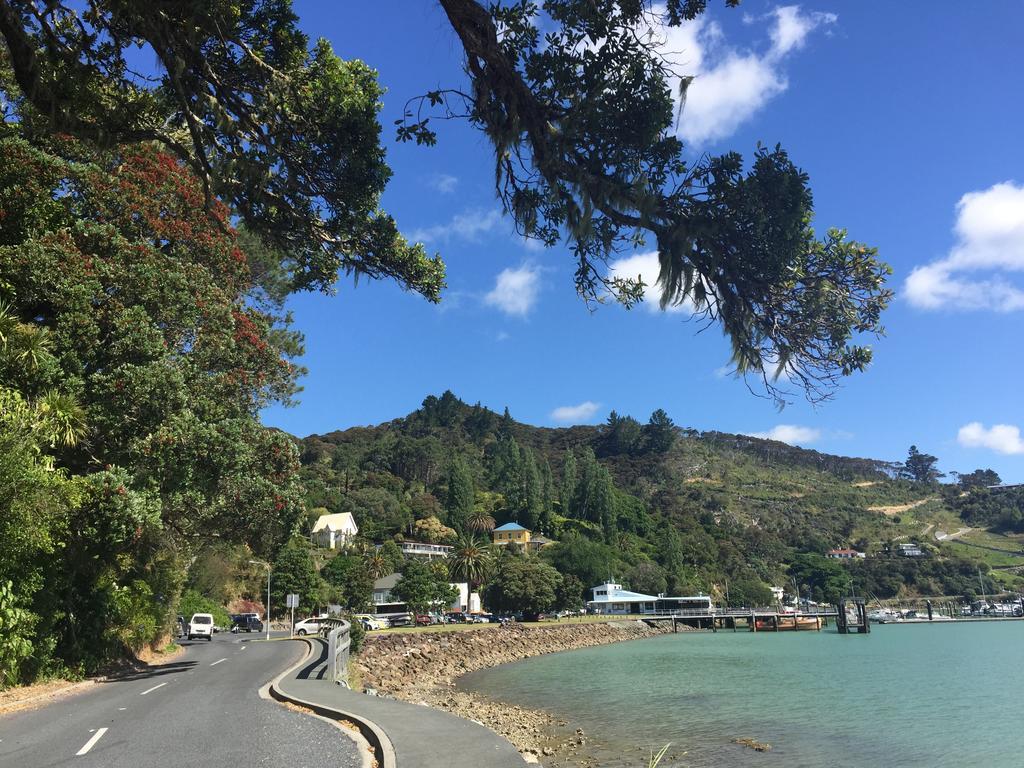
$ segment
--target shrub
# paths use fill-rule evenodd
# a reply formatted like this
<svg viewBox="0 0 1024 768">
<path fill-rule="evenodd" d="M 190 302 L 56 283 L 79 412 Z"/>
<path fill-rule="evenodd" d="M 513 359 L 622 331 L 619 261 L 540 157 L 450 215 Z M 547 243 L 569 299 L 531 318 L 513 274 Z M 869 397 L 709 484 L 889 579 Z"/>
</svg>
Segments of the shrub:
<svg viewBox="0 0 1024 768">
<path fill-rule="evenodd" d="M 179 611 L 186 621 L 195 613 L 209 613 L 213 615 L 215 625 L 226 628 L 231 626 L 230 616 L 224 608 L 193 590 L 184 590 L 179 605 Z"/>
</svg>

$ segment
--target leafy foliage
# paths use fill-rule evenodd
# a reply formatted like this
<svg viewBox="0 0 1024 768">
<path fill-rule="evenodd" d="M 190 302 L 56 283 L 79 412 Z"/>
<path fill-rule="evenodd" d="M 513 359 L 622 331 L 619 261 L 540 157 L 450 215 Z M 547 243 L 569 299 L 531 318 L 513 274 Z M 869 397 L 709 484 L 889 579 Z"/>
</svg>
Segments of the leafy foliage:
<svg viewBox="0 0 1024 768">
<path fill-rule="evenodd" d="M 504 553 L 499 559 L 494 579 L 487 585 L 483 596 L 486 603 L 492 610 L 500 612 L 523 612 L 529 614 L 546 612 L 554 608 L 558 600 L 562 577 L 555 568 L 535 558 Z"/>
<path fill-rule="evenodd" d="M 156 13 L 116 0 L 94 0 L 82 8 L 73 3 L 12 0 L 0 4 L 0 32 L 6 43 L 0 63 L 0 87 L 34 125 L 75 136 L 101 148 L 152 142 L 188 165 L 202 185 L 198 204 L 213 208 L 214 198 L 226 201 L 263 243 L 281 251 L 292 288 L 330 288 L 340 270 L 377 277 L 391 277 L 436 302 L 445 277 L 442 263 L 425 255 L 422 245 L 407 245 L 393 219 L 377 207 L 391 172 L 385 162 L 377 117 L 382 93 L 374 71 L 361 61 L 341 61 L 322 38 L 311 46 L 286 0 L 178 4 Z M 142 48 L 159 62 L 153 77 L 135 72 L 133 48 Z"/>
<path fill-rule="evenodd" d="M 748 170 L 736 152 L 687 162 L 682 144 L 671 130 L 676 111 L 670 84 L 678 75 L 663 42 L 664 30 L 703 12 L 705 3 L 675 2 L 662 9 L 649 3 L 614 0 L 553 0 L 492 5 L 489 10 L 473 0 L 439 0 L 464 49 L 471 87 L 428 92 L 399 124 L 399 138 L 429 144 L 437 140 L 429 122 L 432 114 L 466 117 L 489 138 L 495 153 L 496 191 L 521 232 L 553 247 L 565 234 L 576 256 L 576 290 L 587 300 L 602 301 L 608 295 L 631 307 L 643 297 L 645 286 L 640 278 L 612 276 L 604 267 L 612 254 L 654 240 L 660 260 L 659 288 L 662 306 L 690 303 L 697 317 L 719 322 L 730 339 L 738 371 L 760 374 L 769 392 L 780 397 L 775 381 L 783 371 L 812 399 L 826 398 L 841 378 L 868 366 L 871 350 L 853 343 L 854 335 L 881 333 L 880 316 L 892 294 L 882 286 L 891 269 L 877 260 L 875 250 L 847 240 L 844 230 L 831 230 L 819 241 L 811 228 L 812 200 L 807 177 L 781 148 L 758 147 Z M 691 78 L 680 78 L 680 100 Z"/>
<path fill-rule="evenodd" d="M 286 541 L 300 513 L 300 495 L 296 484 L 297 452 L 288 436 L 261 427 L 255 415 L 263 405 L 292 397 L 297 370 L 286 358 L 297 350 L 296 339 L 271 303 L 248 302 L 258 286 L 222 205 L 204 214 L 202 184 L 176 160 L 145 145 L 105 154 L 68 138 L 37 135 L 30 114 L 21 124 L 0 126 L 0 209 L 4 223 L 0 240 L 0 444 L 0 493 L 9 503 L 1 524 L 0 575 L 16 578 L 19 604 L 32 614 L 34 655 L 21 669 L 26 679 L 55 667 L 91 672 L 109 659 L 158 641 L 171 624 L 190 560 L 214 537 L 267 556 Z"/>
</svg>

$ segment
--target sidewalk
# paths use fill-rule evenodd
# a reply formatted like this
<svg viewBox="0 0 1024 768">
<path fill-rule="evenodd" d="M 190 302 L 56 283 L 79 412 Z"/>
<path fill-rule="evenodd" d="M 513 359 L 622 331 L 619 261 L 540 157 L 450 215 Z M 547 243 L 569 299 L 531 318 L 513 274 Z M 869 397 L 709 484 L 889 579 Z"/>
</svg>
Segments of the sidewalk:
<svg viewBox="0 0 1024 768">
<path fill-rule="evenodd" d="M 425 706 L 362 694 L 322 680 L 326 664 L 326 643 L 314 638 L 314 653 L 321 649 L 321 653 L 277 683 L 278 690 L 287 695 L 326 707 L 342 710 L 372 721 L 384 731 L 392 742 L 398 768 L 523 768 L 525 761 L 512 744 L 487 728 L 459 717 Z"/>
</svg>

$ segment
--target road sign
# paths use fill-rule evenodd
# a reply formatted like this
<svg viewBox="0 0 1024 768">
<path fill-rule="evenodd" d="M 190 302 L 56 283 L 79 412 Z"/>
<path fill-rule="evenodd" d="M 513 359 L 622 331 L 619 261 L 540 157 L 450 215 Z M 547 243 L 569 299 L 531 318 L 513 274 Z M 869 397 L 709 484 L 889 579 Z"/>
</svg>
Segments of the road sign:
<svg viewBox="0 0 1024 768">
<path fill-rule="evenodd" d="M 298 607 L 299 601 L 299 594 L 288 594 L 286 600 L 286 608 L 294 608 Z"/>
</svg>

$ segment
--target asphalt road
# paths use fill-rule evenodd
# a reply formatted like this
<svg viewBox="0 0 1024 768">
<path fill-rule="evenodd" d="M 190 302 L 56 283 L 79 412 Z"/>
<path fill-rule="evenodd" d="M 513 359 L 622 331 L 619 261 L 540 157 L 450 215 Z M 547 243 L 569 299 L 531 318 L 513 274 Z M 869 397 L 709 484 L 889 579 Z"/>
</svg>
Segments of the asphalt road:
<svg viewBox="0 0 1024 768">
<path fill-rule="evenodd" d="M 302 643 L 257 641 L 256 636 L 219 634 L 212 640 L 181 641 L 187 651 L 174 662 L 93 686 L 43 708 L 0 717 L 0 766 L 14 768 L 49 768 L 56 765 L 80 768 L 181 768 L 188 765 L 283 766 L 290 768 L 356 768 L 362 764 L 354 742 L 333 724 L 260 698 L 257 689 L 300 658 L 305 649 Z"/>
</svg>

